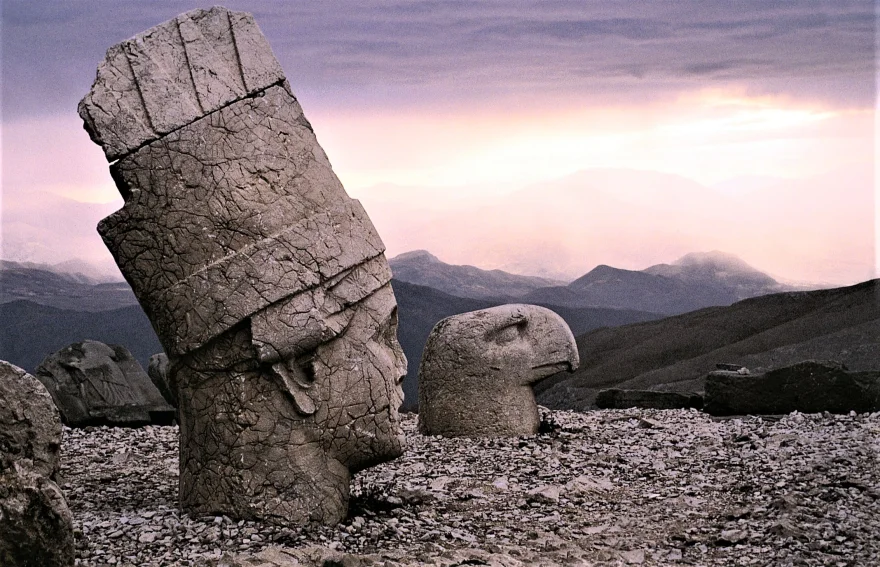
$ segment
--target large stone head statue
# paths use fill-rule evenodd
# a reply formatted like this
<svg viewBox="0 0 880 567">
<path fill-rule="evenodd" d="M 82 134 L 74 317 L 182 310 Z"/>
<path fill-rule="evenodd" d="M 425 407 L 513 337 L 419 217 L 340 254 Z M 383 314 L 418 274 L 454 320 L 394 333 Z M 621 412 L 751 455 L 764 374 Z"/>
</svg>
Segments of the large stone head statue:
<svg viewBox="0 0 880 567">
<path fill-rule="evenodd" d="M 268 45 L 250 15 L 216 8 L 188 12 L 109 49 L 79 110 L 89 134 L 112 161 L 111 173 L 125 201 L 123 208 L 102 221 L 98 229 L 155 328 L 170 360 L 169 379 L 178 396 L 181 425 L 180 497 L 183 507 L 197 513 L 222 513 L 283 523 L 336 522 L 345 517 L 351 473 L 402 454 L 402 435 L 398 416 L 406 361 L 396 338 L 397 310 L 383 244 L 359 202 L 346 196 Z"/>
<path fill-rule="evenodd" d="M 574 337 L 564 320 L 551 310 L 533 305 L 513 304 L 475 311 L 446 318 L 435 325 L 428 338 L 419 369 L 419 428 L 422 433 L 430 435 L 487 437 L 529 435 L 538 433 L 539 417 L 531 384 L 562 370 L 572 371 L 578 367 L 579 359 Z"/>
</svg>

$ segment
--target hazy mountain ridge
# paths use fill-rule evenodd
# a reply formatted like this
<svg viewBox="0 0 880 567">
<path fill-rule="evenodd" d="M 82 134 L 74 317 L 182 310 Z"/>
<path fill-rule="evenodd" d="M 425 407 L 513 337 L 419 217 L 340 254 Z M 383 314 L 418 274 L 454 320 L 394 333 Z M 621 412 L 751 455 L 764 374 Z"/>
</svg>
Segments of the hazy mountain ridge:
<svg viewBox="0 0 880 567">
<path fill-rule="evenodd" d="M 401 254 L 388 260 L 396 280 L 418 285 L 427 286 L 451 295 L 475 299 L 490 298 L 497 299 L 506 297 L 515 298 L 520 297 L 533 290 L 548 286 L 559 285 L 565 282 L 540 277 L 514 274 L 499 270 L 484 270 L 470 265 L 454 265 L 443 262 L 426 250 L 417 250 Z"/>
<path fill-rule="evenodd" d="M 827 358 L 839 360 L 854 370 L 880 369 L 880 280 L 871 280 L 854 286 L 806 292 L 788 292 L 747 299 L 726 307 L 714 307 L 650 322 L 597 330 L 577 337 L 582 366 L 573 374 L 559 374 L 540 384 L 537 389 L 540 402 L 552 408 L 587 409 L 591 407 L 599 390 L 611 387 L 687 392 L 701 390 L 706 374 L 722 361 L 744 364 L 757 372 L 811 358 Z"/>
<path fill-rule="evenodd" d="M 874 209 L 873 167 L 853 166 L 810 178 L 773 180 L 751 192 L 720 191 L 680 176 L 657 172 L 616 169 L 590 169 L 481 200 L 474 196 L 464 204 L 455 203 L 469 188 L 440 191 L 417 187 L 401 187 L 392 194 L 362 188 L 357 194 L 392 253 L 424 248 L 452 263 L 497 267 L 513 266 L 520 273 L 565 274 L 571 279 L 602 263 L 634 270 L 698 250 L 726 250 L 789 281 L 831 281 L 841 285 L 873 278 Z"/>
<path fill-rule="evenodd" d="M 628 270 L 601 265 L 567 285 L 538 289 L 521 297 L 526 302 L 544 302 L 573 307 L 600 306 L 614 308 L 627 308 L 671 315 L 683 313 L 710 306 L 727 305 L 746 298 L 794 289 L 783 285 L 731 254 L 715 251 L 704 253 L 691 253 L 670 264 L 658 264 L 642 270 Z"/>
<path fill-rule="evenodd" d="M 782 284 L 733 255 L 717 251 L 688 254 L 670 264 L 658 264 L 643 270 L 629 270 L 600 265 L 567 285 L 544 278 L 517 275 L 497 270 L 484 270 L 470 266 L 458 266 L 443 262 L 429 252 L 421 250 L 402 254 L 389 260 L 396 280 L 430 287 L 458 297 L 550 304 L 563 307 L 628 309 L 669 315 L 682 313 L 710 306 L 727 305 L 746 298 L 795 289 Z"/>
<path fill-rule="evenodd" d="M 79 267 L 79 263 L 72 263 L 50 266 L 43 264 L 15 262 L 0 260 L 0 304 L 21 300 L 29 301 L 37 304 L 75 311 L 104 311 L 139 304 L 127 282 L 102 282 L 93 276 L 85 275 L 80 272 L 70 273 L 68 269 Z"/>
<path fill-rule="evenodd" d="M 32 373 L 46 356 L 73 343 L 91 339 L 110 344 L 118 344 L 127 348 L 146 370 L 151 354 L 162 352 L 162 348 L 148 319 L 139 305 L 99 311 L 80 311 L 36 304 L 30 301 L 19 300 L 0 304 L 0 358 L 23 368 Z"/>
</svg>

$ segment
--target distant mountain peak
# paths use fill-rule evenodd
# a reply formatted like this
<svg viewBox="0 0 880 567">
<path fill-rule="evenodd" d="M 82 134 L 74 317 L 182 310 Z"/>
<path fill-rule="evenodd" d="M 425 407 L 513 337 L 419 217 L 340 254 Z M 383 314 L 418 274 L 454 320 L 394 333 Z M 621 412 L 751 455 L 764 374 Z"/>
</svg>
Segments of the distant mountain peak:
<svg viewBox="0 0 880 567">
<path fill-rule="evenodd" d="M 415 250 L 402 253 L 390 259 L 389 262 L 409 261 L 418 260 L 433 263 L 443 263 L 438 258 L 426 250 Z"/>
<path fill-rule="evenodd" d="M 757 272 L 758 270 L 748 264 L 736 255 L 717 250 L 706 252 L 695 252 L 687 254 L 671 263 L 677 266 L 709 266 L 734 271 Z"/>
<path fill-rule="evenodd" d="M 520 297 L 535 289 L 561 283 L 551 279 L 513 274 L 500 270 L 486 270 L 468 265 L 453 265 L 445 263 L 426 250 L 416 250 L 401 254 L 389 260 L 395 279 L 411 284 L 427 286 L 451 295 L 468 298 L 479 298 Z"/>
</svg>

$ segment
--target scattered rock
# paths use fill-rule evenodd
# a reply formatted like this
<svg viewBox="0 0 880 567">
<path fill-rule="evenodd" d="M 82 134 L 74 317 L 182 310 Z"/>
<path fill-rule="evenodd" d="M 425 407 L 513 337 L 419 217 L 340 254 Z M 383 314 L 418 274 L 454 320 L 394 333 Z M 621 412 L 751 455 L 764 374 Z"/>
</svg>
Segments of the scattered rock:
<svg viewBox="0 0 880 567">
<path fill-rule="evenodd" d="M 139 426 L 149 424 L 170 424 L 174 418 L 174 408 L 168 405 L 142 368 L 127 349 L 118 345 L 109 345 L 96 341 L 87 340 L 80 343 L 76 343 L 48 356 L 38 367 L 35 374 L 49 392 L 61 414 L 62 421 L 68 426 L 77 427 L 107 424 L 129 426 Z"/>
<path fill-rule="evenodd" d="M 60 448 L 62 429 L 58 412 L 49 394 L 39 381 L 23 370 L 4 361 L 0 361 L 0 563 L 5 567 L 65 567 L 74 565 L 74 534 L 71 514 L 63 494 L 55 481 L 59 465 L 58 453 Z"/>
<path fill-rule="evenodd" d="M 621 558 L 625 563 L 630 564 L 643 564 L 645 561 L 645 554 L 643 550 L 632 550 L 620 552 Z"/>
<path fill-rule="evenodd" d="M 511 304 L 461 314 L 446 318 L 437 323 L 427 339 L 419 369 L 419 426 L 422 434 L 452 437 L 498 437 L 536 434 L 539 430 L 540 418 L 531 384 L 563 370 L 573 371 L 578 365 L 577 346 L 570 330 L 562 318 L 549 309 L 533 305 Z"/>
<path fill-rule="evenodd" d="M 599 392 L 596 398 L 596 405 L 601 409 L 621 409 L 634 408 L 657 409 L 675 409 L 702 408 L 704 398 L 699 394 L 682 394 L 670 392 L 659 392 L 644 390 L 633 390 L 607 389 Z"/>
<path fill-rule="evenodd" d="M 550 486 L 541 486 L 531 490 L 527 493 L 530 501 L 546 504 L 552 504 L 558 502 L 560 498 L 560 490 L 558 486 L 548 485 Z"/>
<path fill-rule="evenodd" d="M 727 363 L 717 363 L 715 369 L 725 371 L 736 372 L 740 374 L 750 374 L 749 369 L 739 364 Z"/>
<path fill-rule="evenodd" d="M 787 367 L 775 369 L 762 374 L 749 376 L 727 371 L 716 371 L 709 374 L 706 381 L 705 404 L 704 410 L 713 415 L 781 414 L 797 411 L 807 413 L 827 411 L 832 413 L 869 412 L 880 410 L 880 371 L 850 372 L 841 364 L 833 361 L 815 361 L 809 360 Z"/>
<path fill-rule="evenodd" d="M 586 413 L 552 412 L 560 427 L 554 434 L 514 438 L 449 438 L 419 435 L 416 416 L 405 415 L 402 423 L 409 449 L 401 458 L 357 473 L 353 480 L 350 516 L 339 526 L 284 526 L 214 514 L 204 516 L 179 512 L 177 501 L 178 427 L 66 429 L 61 466 L 78 536 L 76 554 L 84 566 L 100 566 L 115 556 L 125 566 L 192 565 L 224 556 L 250 558 L 275 545 L 287 551 L 316 546 L 378 565 L 385 561 L 434 562 L 449 567 L 462 550 L 477 548 L 484 553 L 467 559 L 488 561 L 487 556 L 513 558 L 526 565 L 621 565 L 620 550 L 642 550 L 646 567 L 665 567 L 672 563 L 719 567 L 739 564 L 825 566 L 845 558 L 855 565 L 880 565 L 880 517 L 876 513 L 880 475 L 875 459 L 880 450 L 880 414 L 790 414 L 771 421 L 758 416 L 717 420 L 694 410 L 650 410 L 628 409 Z M 529 494 L 558 486 L 559 497 L 538 502 Z M 727 530 L 746 534 L 737 544 L 721 539 Z M 663 427 L 642 430 L 639 419 L 650 419 Z M 147 531 L 157 534 L 151 544 L 137 541 Z M 122 464 L 112 463 L 113 454 L 131 455 Z M 771 440 L 790 436 L 796 440 L 781 446 Z M 492 484 L 503 477 L 507 490 Z"/>
</svg>

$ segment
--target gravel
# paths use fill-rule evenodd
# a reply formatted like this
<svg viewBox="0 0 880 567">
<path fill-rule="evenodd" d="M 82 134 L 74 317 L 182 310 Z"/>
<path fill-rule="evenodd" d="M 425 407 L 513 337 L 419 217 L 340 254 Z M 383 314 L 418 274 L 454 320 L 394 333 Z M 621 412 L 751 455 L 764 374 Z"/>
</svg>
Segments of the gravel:
<svg viewBox="0 0 880 567">
<path fill-rule="evenodd" d="M 192 517 L 177 510 L 177 427 L 64 429 L 61 484 L 74 516 L 78 566 L 200 565 L 226 554 L 256 554 L 272 546 L 295 548 L 318 545 L 349 553 L 370 554 L 387 551 L 425 556 L 453 549 L 522 550 L 522 557 L 573 548 L 592 565 L 828 565 L 841 567 L 880 565 L 880 413 L 856 415 L 802 414 L 717 420 L 695 410 L 627 410 L 589 412 L 544 412 L 543 433 L 533 437 L 496 439 L 448 439 L 418 435 L 415 415 L 404 418 L 410 448 L 402 458 L 356 475 L 349 517 L 342 525 L 281 528 L 224 517 Z"/>
</svg>

